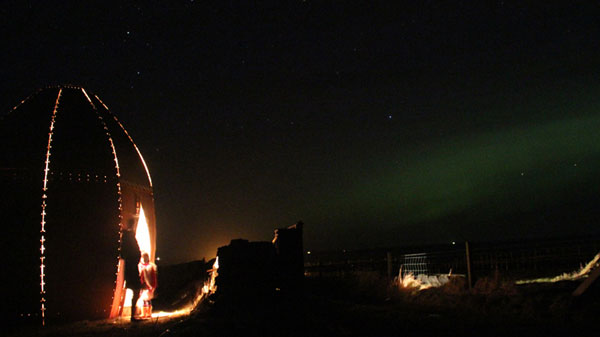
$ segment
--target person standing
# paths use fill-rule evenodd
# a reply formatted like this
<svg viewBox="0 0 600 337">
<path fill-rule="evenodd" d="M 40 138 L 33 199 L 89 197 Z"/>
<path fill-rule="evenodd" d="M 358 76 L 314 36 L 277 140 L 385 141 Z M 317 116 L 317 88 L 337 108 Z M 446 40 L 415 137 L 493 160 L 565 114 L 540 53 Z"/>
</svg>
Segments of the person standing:
<svg viewBox="0 0 600 337">
<path fill-rule="evenodd" d="M 133 293 L 131 308 L 131 321 L 134 322 L 140 319 L 135 318 L 136 306 L 139 296 L 141 287 L 140 276 L 138 266 L 141 256 L 140 249 L 134 233 L 134 219 L 130 219 L 127 223 L 125 230 L 122 235 L 121 248 L 121 257 L 125 263 L 124 274 L 125 284 L 126 288 L 131 289 Z"/>
<path fill-rule="evenodd" d="M 154 296 L 154 293 L 157 286 L 157 268 L 155 264 L 150 261 L 149 255 L 146 251 L 142 255 L 142 261 L 140 264 L 140 277 L 144 294 L 143 298 L 144 300 L 144 305 L 142 311 L 142 316 L 145 318 L 150 317 L 152 313 L 152 305 L 151 301 Z"/>
</svg>

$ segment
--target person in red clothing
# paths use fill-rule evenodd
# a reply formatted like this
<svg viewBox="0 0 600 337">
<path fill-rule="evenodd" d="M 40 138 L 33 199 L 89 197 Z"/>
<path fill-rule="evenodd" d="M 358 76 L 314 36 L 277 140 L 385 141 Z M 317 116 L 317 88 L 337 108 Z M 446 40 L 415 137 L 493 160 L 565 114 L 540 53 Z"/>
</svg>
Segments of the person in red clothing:
<svg viewBox="0 0 600 337">
<path fill-rule="evenodd" d="M 154 296 L 154 293 L 157 286 L 157 266 L 150 261 L 149 255 L 146 251 L 142 255 L 142 260 L 139 265 L 140 275 L 140 280 L 142 285 L 143 291 L 142 297 L 144 301 L 142 316 L 146 318 L 151 316 L 152 310 L 152 306 L 151 301 Z"/>
</svg>

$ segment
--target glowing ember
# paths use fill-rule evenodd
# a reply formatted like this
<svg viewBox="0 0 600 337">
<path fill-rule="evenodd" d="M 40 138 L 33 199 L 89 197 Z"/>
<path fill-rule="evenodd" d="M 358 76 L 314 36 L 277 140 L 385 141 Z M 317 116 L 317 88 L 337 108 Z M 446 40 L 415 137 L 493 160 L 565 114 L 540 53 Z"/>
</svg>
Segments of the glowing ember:
<svg viewBox="0 0 600 337">
<path fill-rule="evenodd" d="M 209 272 L 211 276 L 210 278 L 205 284 L 203 288 L 203 293 L 209 295 L 207 294 L 214 293 L 216 290 L 216 278 L 218 275 L 219 264 L 218 261 L 218 256 L 217 256 L 213 265 L 213 267 Z"/>
<path fill-rule="evenodd" d="M 155 313 L 152 314 L 152 318 L 169 317 L 175 317 L 189 314 L 190 312 L 190 310 L 177 310 L 179 311 L 169 312 L 164 312 L 162 311 Z"/>
</svg>

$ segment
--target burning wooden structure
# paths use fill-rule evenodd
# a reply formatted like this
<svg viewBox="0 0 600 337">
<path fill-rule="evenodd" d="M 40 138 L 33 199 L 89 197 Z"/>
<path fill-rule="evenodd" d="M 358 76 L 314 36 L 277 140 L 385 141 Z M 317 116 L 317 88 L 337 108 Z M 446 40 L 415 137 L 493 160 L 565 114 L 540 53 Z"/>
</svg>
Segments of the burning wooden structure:
<svg viewBox="0 0 600 337">
<path fill-rule="evenodd" d="M 4 258 L 2 280 L 5 295 L 1 304 L 3 317 L 14 322 L 28 317 L 43 321 L 105 318 L 119 314 L 122 308 L 124 295 L 122 277 L 118 258 L 123 224 L 133 218 L 137 224 L 136 236 L 142 250 L 148 251 L 154 261 L 156 233 L 152 184 L 149 172 L 140 152 L 123 126 L 100 99 L 83 88 L 71 86 L 59 86 L 39 90 L 24 100 L 0 120 L 0 184 L 3 195 L 0 202 L 0 211 L 4 233 L 1 247 Z"/>
</svg>

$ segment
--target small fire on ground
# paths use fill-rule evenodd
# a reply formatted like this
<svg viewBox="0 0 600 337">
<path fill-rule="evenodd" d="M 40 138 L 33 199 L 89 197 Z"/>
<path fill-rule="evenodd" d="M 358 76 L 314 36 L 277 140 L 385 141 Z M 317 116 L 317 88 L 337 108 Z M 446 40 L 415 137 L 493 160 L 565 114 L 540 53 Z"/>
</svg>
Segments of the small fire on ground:
<svg viewBox="0 0 600 337">
<path fill-rule="evenodd" d="M 401 270 L 399 274 L 395 281 L 397 285 L 401 288 L 409 289 L 422 290 L 428 289 L 434 287 L 439 287 L 449 282 L 449 281 L 453 274 L 430 275 L 420 274 L 414 277 L 413 273 L 408 273 L 403 276 Z"/>
<path fill-rule="evenodd" d="M 202 290 L 190 305 L 171 312 L 160 311 L 152 313 L 151 318 L 155 319 L 164 318 L 171 318 L 189 315 L 198 305 L 204 299 L 215 292 L 217 288 L 215 283 L 219 266 L 217 257 L 213 266 L 208 272 L 210 276 L 208 280 L 206 280 L 202 288 Z M 131 305 L 133 294 L 131 290 L 127 288 L 125 303 L 129 303 Z M 143 308 L 144 292 L 142 292 L 138 300 L 136 306 L 141 310 Z M 128 320 L 118 320 L 113 323 L 128 322 Z"/>
</svg>

